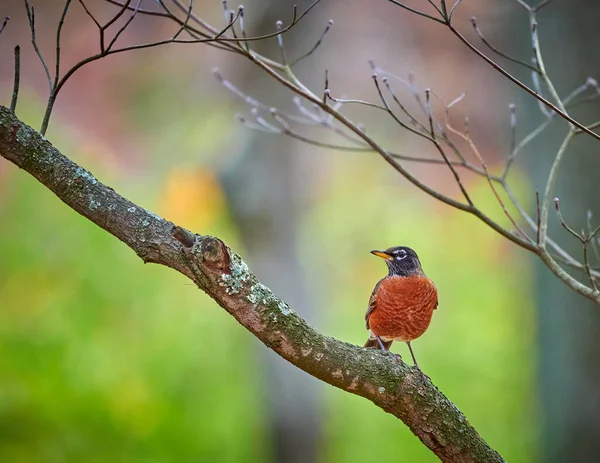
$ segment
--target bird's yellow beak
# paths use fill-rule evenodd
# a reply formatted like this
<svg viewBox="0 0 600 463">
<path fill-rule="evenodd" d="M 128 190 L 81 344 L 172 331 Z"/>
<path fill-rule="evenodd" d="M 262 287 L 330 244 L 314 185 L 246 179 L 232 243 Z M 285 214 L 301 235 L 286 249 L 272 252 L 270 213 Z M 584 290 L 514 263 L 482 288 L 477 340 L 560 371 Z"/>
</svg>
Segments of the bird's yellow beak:
<svg viewBox="0 0 600 463">
<path fill-rule="evenodd" d="M 372 254 L 387 260 L 392 260 L 393 258 L 393 257 L 383 251 L 379 250 L 372 250 L 371 253 Z"/>
</svg>

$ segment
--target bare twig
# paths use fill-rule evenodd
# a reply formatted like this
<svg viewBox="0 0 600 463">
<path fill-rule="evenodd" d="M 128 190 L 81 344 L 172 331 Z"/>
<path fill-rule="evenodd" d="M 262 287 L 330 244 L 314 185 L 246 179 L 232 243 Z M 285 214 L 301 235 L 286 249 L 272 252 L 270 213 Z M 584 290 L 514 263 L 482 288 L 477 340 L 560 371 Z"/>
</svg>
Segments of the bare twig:
<svg viewBox="0 0 600 463">
<path fill-rule="evenodd" d="M 113 54 L 177 43 L 195 44 L 200 43 L 213 44 L 230 41 L 226 33 L 231 30 L 236 40 L 235 44 L 226 43 L 222 44 L 230 51 L 234 51 L 238 53 L 252 53 L 246 48 L 242 48 L 241 39 L 236 38 L 233 26 L 243 16 L 243 7 L 238 9 L 237 13 L 227 10 L 228 21 L 225 27 L 219 30 L 211 27 L 210 34 L 191 28 L 189 22 L 195 18 L 202 24 L 205 24 L 192 13 L 192 1 L 190 0 L 186 9 L 178 0 L 173 0 L 178 7 L 185 8 L 186 17 L 182 20 L 174 16 L 172 12 L 167 8 L 163 1 L 158 1 L 165 11 L 159 15 L 176 21 L 180 27 L 171 38 L 147 43 L 115 48 L 116 42 L 138 14 L 148 14 L 157 13 L 139 8 L 142 0 L 138 0 L 133 6 L 131 0 L 122 3 L 111 0 L 105 0 L 120 7 L 114 16 L 103 25 L 94 16 L 86 5 L 83 0 L 79 0 L 86 13 L 99 29 L 100 49 L 99 53 L 88 57 L 75 64 L 64 75 L 60 77 L 60 30 L 70 2 L 70 0 L 65 5 L 57 36 L 57 73 L 54 84 L 50 86 L 50 94 L 41 129 L 42 134 L 46 132 L 51 114 L 58 94 L 64 85 L 77 70 L 89 63 Z M 129 10 L 131 14 L 106 45 L 106 30 Z M 295 7 L 292 23 L 285 28 L 281 28 L 274 36 L 280 37 L 282 33 L 288 30 L 310 11 L 320 0 L 316 0 L 308 9 L 298 16 Z M 192 39 L 184 40 L 178 38 L 184 30 L 192 33 Z M 244 37 L 244 41 L 253 40 L 257 37 Z M 34 25 L 34 16 L 32 11 L 30 24 Z"/>
<path fill-rule="evenodd" d="M 517 120 L 516 109 L 516 105 L 510 102 L 509 107 L 509 119 L 511 135 L 510 140 L 510 150 L 509 152 L 511 156 L 514 153 L 516 144 L 516 130 Z"/>
<path fill-rule="evenodd" d="M 436 137 L 436 133 L 434 129 L 433 115 L 430 100 L 431 89 L 425 89 L 425 101 L 430 130 L 432 141 L 452 173 L 459 188 L 469 205 L 473 206 L 473 202 L 470 197 L 458 173 L 454 167 L 450 162 L 444 150 Z"/>
<path fill-rule="evenodd" d="M 371 107 L 383 111 L 387 111 L 385 107 L 369 102 L 365 100 L 352 99 L 336 98 L 331 95 L 331 89 L 325 89 L 324 94 L 327 99 L 336 102 L 344 104 L 356 104 L 361 105 L 367 107 Z"/>
<path fill-rule="evenodd" d="M 60 75 L 60 62 L 61 48 L 60 46 L 61 34 L 67 12 L 71 3 L 71 0 L 66 0 L 66 2 L 61 16 L 59 22 L 57 29 L 56 44 L 55 71 L 55 77 L 53 86 L 53 90 L 55 88 L 58 82 Z"/>
<path fill-rule="evenodd" d="M 84 9 L 84 10 L 86 13 L 92 20 L 98 28 L 99 29 L 101 30 L 103 28 L 95 17 L 90 11 L 87 7 L 83 0 L 78 0 Z"/>
<path fill-rule="evenodd" d="M 595 236 L 600 229 L 600 225 L 593 230 L 590 229 L 589 235 L 586 235 L 583 231 L 580 235 L 566 223 L 563 218 L 559 206 L 559 199 L 554 197 L 554 201 L 556 212 L 562 227 L 581 242 L 583 246 L 584 266 L 591 285 L 595 293 L 598 293 L 598 290 L 595 277 L 593 276 L 591 266 L 590 266 L 588 253 L 590 241 L 591 239 L 593 241 Z M 589 227 L 590 215 L 588 212 L 588 225 Z"/>
<path fill-rule="evenodd" d="M 382 101 L 385 110 L 394 120 L 397 123 L 402 127 L 410 132 L 420 136 L 432 142 L 434 142 L 429 133 L 423 133 L 417 129 L 408 125 L 398 117 L 394 111 L 391 108 L 387 100 L 387 99 L 383 93 L 379 84 L 379 77 L 377 73 L 373 73 L 372 76 L 374 83 L 380 99 Z"/>
<path fill-rule="evenodd" d="M 542 9 L 544 7 L 548 5 L 552 0 L 542 0 L 538 5 L 533 8 L 534 11 L 538 11 Z"/>
<path fill-rule="evenodd" d="M 10 110 L 14 113 L 16 112 L 17 102 L 19 93 L 20 83 L 20 47 L 18 44 L 14 49 L 14 68 L 13 89 Z"/>
<path fill-rule="evenodd" d="M 526 85 L 488 57 L 468 41 L 452 24 L 448 23 L 447 26 L 466 46 L 501 74 L 535 98 L 541 102 L 547 107 L 553 111 L 557 112 L 559 116 L 589 135 L 598 140 L 600 140 L 600 135 L 593 132 L 559 108 L 559 107 L 543 97 Z"/>
<path fill-rule="evenodd" d="M 47 65 L 38 47 L 36 39 L 35 26 L 35 11 L 33 6 L 30 7 L 28 0 L 24 0 L 26 8 L 28 20 L 31 32 L 31 41 L 34 49 L 44 69 L 46 76 L 48 84 L 49 89 L 49 93 L 52 93 L 52 79 Z M 44 134 L 44 132 L 41 133 Z"/>
<path fill-rule="evenodd" d="M 293 61 L 290 65 L 292 67 L 298 63 L 312 55 L 323 42 L 325 37 L 333 25 L 333 20 L 330 19 L 327 24 L 323 32 L 317 41 L 314 45 L 310 50 Z"/>
<path fill-rule="evenodd" d="M 540 225 L 541 221 L 540 204 L 540 198 L 539 191 L 536 190 L 536 216 L 537 220 L 536 235 L 536 243 L 539 247 L 540 245 Z"/>
<path fill-rule="evenodd" d="M 559 198 L 554 198 L 553 200 L 555 207 L 556 212 L 562 227 L 573 236 L 583 243 L 586 240 L 580 235 L 565 222 L 562 216 L 559 206 Z"/>
<path fill-rule="evenodd" d="M 563 141 L 556 155 L 549 174 L 544 195 L 542 200 L 542 204 L 540 218 L 540 230 L 539 234 L 540 238 L 540 247 L 545 247 L 547 235 L 548 217 L 548 212 L 554 186 L 563 157 L 575 134 L 575 130 L 571 129 Z"/>
<path fill-rule="evenodd" d="M 469 146 L 479 161 L 483 169 L 490 188 L 495 196 L 505 215 L 509 220 L 513 226 L 521 235 L 521 236 L 532 244 L 534 243 L 529 236 L 525 233 L 517 223 L 508 210 L 497 190 L 487 168 L 487 166 L 476 145 L 473 141 L 470 134 L 467 129 L 464 133 L 454 128 L 447 123 L 446 127 L 453 133 L 461 138 L 468 143 Z M 468 128 L 468 122 L 464 125 Z"/>
<path fill-rule="evenodd" d="M 390 2 L 400 7 L 413 13 L 431 20 L 439 23 L 444 24 L 443 20 L 439 18 L 437 18 L 426 13 L 420 11 L 408 6 L 401 2 L 396 0 L 387 0 Z"/>
<path fill-rule="evenodd" d="M 483 43 L 493 52 L 502 57 L 512 62 L 528 68 L 536 73 L 540 72 L 538 68 L 526 62 L 513 57 L 503 52 L 489 42 L 483 34 L 476 22 L 476 17 L 471 17 L 471 22 L 474 30 Z"/>
<path fill-rule="evenodd" d="M 1 26 L 0 27 L 0 34 L 1 34 L 3 30 L 4 30 L 11 18 L 9 17 L 11 16 L 6 16 Z"/>
<path fill-rule="evenodd" d="M 587 219 L 588 236 L 596 259 L 598 261 L 600 261 L 600 251 L 597 240 L 595 236 L 598 231 L 598 227 L 595 229 L 592 228 L 591 222 L 592 218 L 592 214 L 591 210 L 588 210 Z"/>
<path fill-rule="evenodd" d="M 452 7 L 448 16 L 448 20 L 449 24 L 452 20 L 452 17 L 456 8 L 462 1 L 463 0 L 456 0 L 456 1 Z"/>
<path fill-rule="evenodd" d="M 107 46 L 104 54 L 110 53 L 113 45 L 115 44 L 119 37 L 131 23 L 135 18 L 138 12 L 138 10 L 142 0 L 138 0 L 136 5 L 132 13 L 122 26 L 119 28 Z M 103 29 L 104 30 L 118 18 L 124 10 L 123 8 L 119 13 L 119 15 L 112 18 Z"/>
</svg>

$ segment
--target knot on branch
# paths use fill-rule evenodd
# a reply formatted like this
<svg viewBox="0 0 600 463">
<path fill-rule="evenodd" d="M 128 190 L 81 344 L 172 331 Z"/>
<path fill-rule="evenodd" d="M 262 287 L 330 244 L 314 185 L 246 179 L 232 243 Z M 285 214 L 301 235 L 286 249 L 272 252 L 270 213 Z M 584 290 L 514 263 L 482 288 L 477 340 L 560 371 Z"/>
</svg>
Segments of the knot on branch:
<svg viewBox="0 0 600 463">
<path fill-rule="evenodd" d="M 174 238 L 181 243 L 187 256 L 192 258 L 200 267 L 205 268 L 215 273 L 221 274 L 231 275 L 231 260 L 230 255 L 226 246 L 220 239 L 210 236 L 199 236 L 179 226 L 173 226 L 171 233 Z"/>
<path fill-rule="evenodd" d="M 217 271 L 223 274 L 231 274 L 230 264 L 231 264 L 230 256 L 226 246 L 219 238 L 208 236 L 202 239 L 200 245 L 200 253 L 205 265 L 215 272 Z"/>
</svg>

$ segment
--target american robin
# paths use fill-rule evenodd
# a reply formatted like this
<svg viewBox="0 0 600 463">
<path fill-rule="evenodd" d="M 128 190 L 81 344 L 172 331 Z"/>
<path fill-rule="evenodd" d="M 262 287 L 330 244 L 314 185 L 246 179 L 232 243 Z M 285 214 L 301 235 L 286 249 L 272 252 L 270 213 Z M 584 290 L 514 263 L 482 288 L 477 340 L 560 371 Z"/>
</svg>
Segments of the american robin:
<svg viewBox="0 0 600 463">
<path fill-rule="evenodd" d="M 370 331 L 370 337 L 364 347 L 377 348 L 388 351 L 394 340 L 407 343 L 415 366 L 419 368 L 411 346 L 411 341 L 421 336 L 428 328 L 434 311 L 438 305 L 437 291 L 433 281 L 424 274 L 417 254 L 410 248 L 402 246 L 388 248 L 384 251 L 374 249 L 371 253 L 386 260 L 389 272 L 387 276 L 380 280 L 375 287 L 370 297 L 368 309 L 365 316 L 366 326 Z"/>
</svg>

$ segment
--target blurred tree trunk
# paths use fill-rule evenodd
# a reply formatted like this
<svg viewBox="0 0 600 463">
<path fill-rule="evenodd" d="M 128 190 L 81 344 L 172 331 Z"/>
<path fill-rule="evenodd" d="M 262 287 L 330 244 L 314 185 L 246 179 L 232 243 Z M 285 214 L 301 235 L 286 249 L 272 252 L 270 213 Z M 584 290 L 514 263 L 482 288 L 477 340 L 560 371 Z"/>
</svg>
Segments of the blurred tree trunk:
<svg viewBox="0 0 600 463">
<path fill-rule="evenodd" d="M 539 377 L 544 424 L 542 461 L 550 463 L 599 461 L 600 449 L 600 371 L 598 367 L 600 359 L 600 311 L 593 303 L 571 291 L 536 260 L 535 276 L 539 329 Z M 584 82 L 588 76 L 600 77 L 600 55 L 597 48 L 590 46 L 598 36 L 597 19 L 600 15 L 600 4 L 591 0 L 578 0 L 569 2 L 554 2 L 540 13 L 538 20 L 546 64 L 562 97 Z M 561 211 L 566 221 L 578 231 L 586 227 L 587 210 L 594 212 L 593 223 L 600 224 L 600 208 L 596 198 L 600 197 L 600 184 L 593 172 L 600 172 L 600 144 L 590 137 L 581 136 L 567 153 L 554 193 L 561 201 Z M 534 145 L 527 162 L 527 167 L 538 190 L 543 191 L 551 164 L 566 127 L 561 121 Z M 581 244 L 572 239 L 560 226 L 552 212 L 549 233 L 574 256 L 582 258 Z M 597 101 L 582 108 L 574 109 L 572 113 L 578 120 L 590 122 L 600 118 L 599 107 Z M 531 98 L 527 98 L 529 120 L 539 120 L 539 109 Z M 528 34 L 525 29 L 518 46 L 527 47 Z M 513 14 L 524 14 L 520 8 Z"/>
<path fill-rule="evenodd" d="M 309 180 L 297 181 L 299 159 L 293 152 L 293 140 L 282 136 L 271 136 L 242 127 L 234 129 L 246 140 L 240 156 L 223 170 L 221 178 L 230 207 L 237 222 L 246 252 L 245 256 L 261 280 L 266 282 L 277 295 L 284 298 L 307 320 L 314 320 L 314 307 L 307 287 L 304 271 L 300 264 L 297 241 L 301 206 L 298 202 L 310 186 Z M 306 374 L 282 360 L 271 351 L 259 345 L 259 354 L 262 358 L 266 381 L 265 390 L 269 431 L 273 446 L 273 461 L 289 463 L 309 463 L 317 461 L 317 446 L 320 433 L 319 384 Z M 289 103 L 274 96 L 272 90 L 273 83 L 254 67 L 246 67 L 245 78 L 237 77 L 236 82 L 244 81 L 244 91 L 274 106 L 285 107 Z M 276 19 L 283 19 L 284 23 L 291 17 L 292 3 L 271 1 L 260 4 L 263 14 L 260 27 L 253 27 L 253 34 L 264 34 L 273 32 Z M 275 41 L 255 45 L 275 58 L 280 55 Z M 293 48 L 291 37 L 286 35 L 286 47 Z M 300 12 L 309 2 L 298 2 Z M 255 17 L 258 9 L 252 8 Z"/>
</svg>

